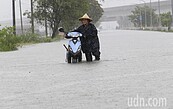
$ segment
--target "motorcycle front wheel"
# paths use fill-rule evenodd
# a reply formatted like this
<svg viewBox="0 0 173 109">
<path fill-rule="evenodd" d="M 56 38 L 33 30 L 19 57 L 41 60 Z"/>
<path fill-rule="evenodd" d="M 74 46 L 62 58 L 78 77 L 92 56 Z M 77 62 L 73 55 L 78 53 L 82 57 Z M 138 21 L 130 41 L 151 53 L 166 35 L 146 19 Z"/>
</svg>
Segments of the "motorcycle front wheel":
<svg viewBox="0 0 173 109">
<path fill-rule="evenodd" d="M 77 58 L 73 58 L 72 61 L 72 63 L 77 63 Z"/>
</svg>

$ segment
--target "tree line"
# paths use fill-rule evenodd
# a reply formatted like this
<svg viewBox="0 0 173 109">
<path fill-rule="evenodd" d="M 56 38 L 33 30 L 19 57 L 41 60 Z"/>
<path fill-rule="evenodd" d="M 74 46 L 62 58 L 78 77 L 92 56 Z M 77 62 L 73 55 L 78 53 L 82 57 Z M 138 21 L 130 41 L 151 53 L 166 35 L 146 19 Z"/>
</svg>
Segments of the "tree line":
<svg viewBox="0 0 173 109">
<path fill-rule="evenodd" d="M 103 10 L 98 2 L 99 1 L 93 0 L 34 0 L 34 11 L 33 16 L 31 16 L 31 12 L 26 11 L 24 15 L 27 15 L 28 19 L 29 18 L 35 17 L 34 18 L 36 22 L 37 23 L 41 25 L 48 26 L 52 31 L 52 38 L 53 38 L 57 35 L 58 31 L 58 28 L 62 26 L 63 27 L 68 31 L 73 29 L 79 25 L 79 21 L 78 20 L 83 14 L 88 13 L 92 18 L 94 23 L 96 23 L 100 18 L 102 16 Z"/>
<path fill-rule="evenodd" d="M 56 41 L 60 39 L 61 37 L 57 35 L 58 33 L 58 28 L 62 26 L 67 31 L 73 30 L 74 28 L 79 26 L 79 22 L 80 23 L 78 19 L 86 13 L 88 13 L 93 20 L 93 23 L 95 23 L 99 20 L 102 15 L 103 11 L 100 4 L 95 0 L 33 0 L 33 5 L 34 7 L 32 16 L 31 17 L 31 12 L 27 11 L 24 13 L 28 18 L 33 19 L 34 17 L 35 23 L 45 26 L 47 26 L 52 29 L 52 37 L 44 37 L 40 35 L 29 32 L 21 35 L 18 35 L 14 34 L 14 27 L 5 27 L 1 29 L 0 30 L 0 52 L 3 51 L 7 51 L 16 50 L 21 46 L 27 44 L 40 43 Z"/>
<path fill-rule="evenodd" d="M 149 7 L 150 6 L 146 6 L 140 7 L 141 6 L 136 6 L 136 7 L 132 12 L 132 14 L 128 16 L 130 21 L 134 24 L 135 27 L 152 27 L 150 26 L 155 27 L 161 26 L 164 27 L 168 27 L 168 31 L 169 30 L 171 29 L 172 17 L 171 12 L 163 13 L 159 15 L 160 14 L 156 14 L 156 10 Z"/>
</svg>

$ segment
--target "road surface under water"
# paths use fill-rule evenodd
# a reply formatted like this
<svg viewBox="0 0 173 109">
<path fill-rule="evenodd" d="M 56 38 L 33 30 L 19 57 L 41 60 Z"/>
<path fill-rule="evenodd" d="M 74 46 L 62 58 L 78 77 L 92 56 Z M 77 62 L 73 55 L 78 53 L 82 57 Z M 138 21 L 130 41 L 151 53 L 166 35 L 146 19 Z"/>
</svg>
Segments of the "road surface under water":
<svg viewBox="0 0 173 109">
<path fill-rule="evenodd" d="M 169 33 L 136 31 L 113 30 L 108 31 L 101 31 L 99 35 L 101 43 L 101 51 L 102 53 L 100 62 L 87 63 L 84 58 L 82 63 L 76 64 L 69 64 L 65 63 L 65 50 L 61 44 L 67 43 L 67 40 L 63 40 L 59 42 L 32 45 L 21 48 L 17 51 L 0 53 L 0 109 L 134 109 L 128 107 L 128 98 L 139 96 L 145 98 L 151 97 L 156 98 L 162 97 L 167 98 L 167 106 L 163 109 L 169 109 L 173 108 L 173 55 L 173 34 Z M 154 107 L 145 107 L 145 109 L 154 109 Z"/>
</svg>

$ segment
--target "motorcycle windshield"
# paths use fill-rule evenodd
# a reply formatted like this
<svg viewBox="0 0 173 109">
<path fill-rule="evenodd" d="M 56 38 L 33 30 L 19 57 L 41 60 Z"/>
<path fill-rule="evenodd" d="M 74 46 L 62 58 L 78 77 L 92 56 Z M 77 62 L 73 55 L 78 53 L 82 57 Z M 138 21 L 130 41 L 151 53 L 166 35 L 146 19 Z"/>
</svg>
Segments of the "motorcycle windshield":
<svg viewBox="0 0 173 109">
<path fill-rule="evenodd" d="M 78 32 L 69 32 L 67 35 L 67 36 L 76 37 L 82 36 L 82 34 Z"/>
</svg>

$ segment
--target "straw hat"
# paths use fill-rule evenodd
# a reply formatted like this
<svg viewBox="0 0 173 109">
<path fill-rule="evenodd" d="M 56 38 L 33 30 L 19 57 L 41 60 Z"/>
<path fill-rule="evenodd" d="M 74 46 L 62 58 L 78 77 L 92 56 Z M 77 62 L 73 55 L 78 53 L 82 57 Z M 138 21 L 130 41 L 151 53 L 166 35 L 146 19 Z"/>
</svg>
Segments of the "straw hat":
<svg viewBox="0 0 173 109">
<path fill-rule="evenodd" d="M 79 19 L 80 21 L 84 19 L 86 19 L 90 21 L 92 21 L 92 19 L 87 15 L 89 14 L 86 14 L 80 18 Z"/>
</svg>

